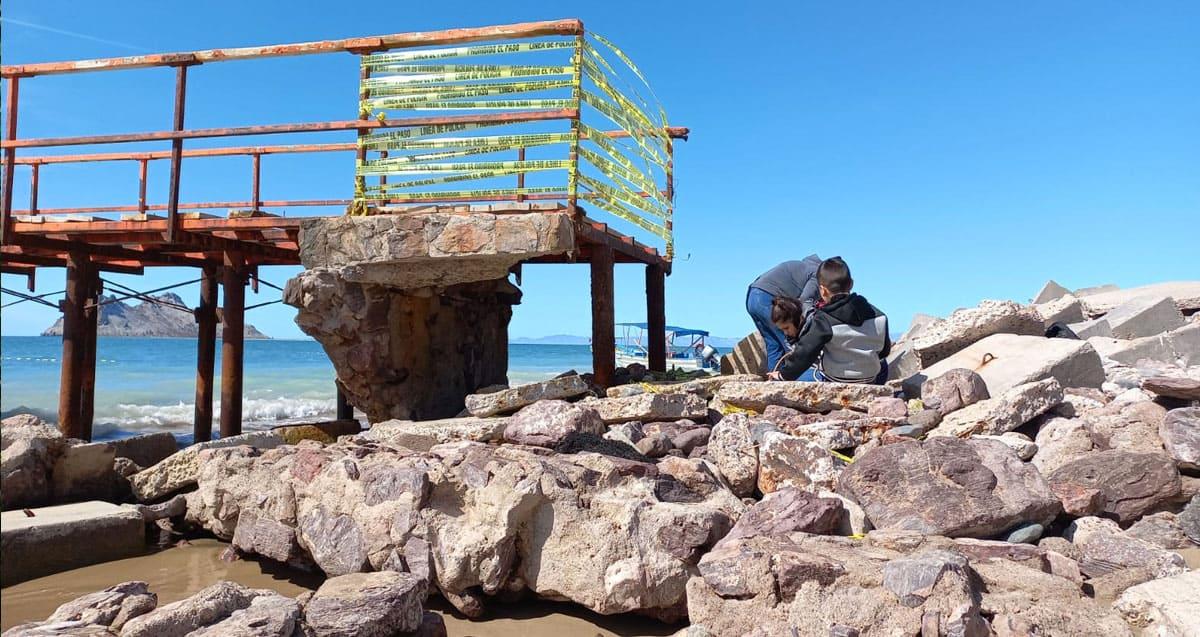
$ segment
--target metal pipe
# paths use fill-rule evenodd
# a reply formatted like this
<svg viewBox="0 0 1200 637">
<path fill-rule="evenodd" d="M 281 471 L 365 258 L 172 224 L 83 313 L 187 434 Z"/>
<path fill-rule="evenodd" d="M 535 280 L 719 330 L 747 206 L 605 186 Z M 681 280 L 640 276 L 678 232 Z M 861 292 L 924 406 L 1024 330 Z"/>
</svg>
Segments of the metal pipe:
<svg viewBox="0 0 1200 637">
<path fill-rule="evenodd" d="M 252 196 L 251 194 L 252 209 L 256 211 L 260 209 L 260 170 L 261 166 L 260 161 L 261 156 L 257 153 L 252 155 Z"/>
<path fill-rule="evenodd" d="M 148 161 L 143 159 L 139 163 L 139 187 L 138 204 L 136 208 L 139 215 L 144 215 L 147 209 L 146 198 L 148 170 Z"/>
<path fill-rule="evenodd" d="M 224 310 L 222 314 L 222 377 L 220 419 L 220 434 L 222 438 L 240 434 L 242 429 L 242 409 L 244 330 L 245 282 L 244 262 L 240 254 L 226 253 L 224 273 Z"/>
<path fill-rule="evenodd" d="M 168 239 L 172 242 L 179 242 L 178 210 L 183 138 L 173 138 L 171 152 L 171 167 L 168 206 Z M 180 64 L 176 69 L 176 82 L 175 87 L 173 131 L 183 131 L 186 96 L 187 64 Z"/>
<path fill-rule="evenodd" d="M 524 188 L 525 182 L 525 173 L 523 171 L 517 173 L 516 180 L 517 188 Z M 518 147 L 517 160 L 523 162 L 526 158 L 526 149 L 523 147 Z M 525 201 L 525 195 L 519 194 L 516 201 L 521 202 Z"/>
<path fill-rule="evenodd" d="M 43 147 L 157 141 L 202 138 L 313 132 L 345 131 L 363 129 L 382 129 L 456 123 L 515 123 L 575 118 L 578 111 L 574 109 L 539 110 L 539 111 L 416 117 L 397 120 L 350 120 L 200 129 L 50 138 L 32 138 L 0 142 L 0 147 L 7 148 Z"/>
<path fill-rule="evenodd" d="M 177 65 L 182 62 L 206 63 L 249 59 L 293 56 L 339 52 L 358 52 L 364 49 L 380 50 L 548 36 L 562 36 L 575 35 L 582 31 L 582 23 L 575 19 L 566 19 L 425 32 L 400 33 L 366 37 L 251 47 L 203 50 L 185 53 L 172 53 L 7 66 L 0 68 L 3 77 L 28 76 L 89 72 Z"/>
<path fill-rule="evenodd" d="M 29 214 L 34 215 L 38 214 L 39 179 L 39 169 L 40 165 L 35 163 L 31 165 L 30 194 Z"/>
<path fill-rule="evenodd" d="M 198 343 L 193 432 L 194 443 L 211 440 L 213 413 L 213 389 L 216 335 L 216 314 L 218 290 L 218 268 L 214 266 L 206 266 L 202 271 L 200 290 L 200 302 L 194 313 L 198 326 Z"/>
<path fill-rule="evenodd" d="M 83 341 L 83 307 L 86 294 L 86 281 L 87 257 L 78 251 L 69 254 L 66 272 L 66 292 L 61 307 L 63 314 L 63 334 L 59 392 L 58 425 L 61 432 L 67 438 L 83 439 L 85 432 L 79 419 L 80 409 L 83 355 L 85 345 Z"/>
<path fill-rule="evenodd" d="M 3 195 L 0 207 L 0 245 L 9 243 L 12 221 L 12 191 L 14 183 L 15 159 L 15 148 L 5 148 L 4 152 L 3 183 Z M 8 80 L 8 91 L 6 97 L 4 142 L 16 141 L 19 82 L 19 78 L 11 76 Z"/>
</svg>

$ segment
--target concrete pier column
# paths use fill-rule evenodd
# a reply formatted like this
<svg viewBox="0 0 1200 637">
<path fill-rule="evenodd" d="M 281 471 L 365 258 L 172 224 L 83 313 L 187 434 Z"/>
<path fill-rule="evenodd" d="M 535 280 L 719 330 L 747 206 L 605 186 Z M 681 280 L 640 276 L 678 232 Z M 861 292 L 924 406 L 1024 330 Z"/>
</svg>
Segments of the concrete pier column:
<svg viewBox="0 0 1200 637">
<path fill-rule="evenodd" d="M 592 344 L 594 382 L 601 387 L 609 387 L 612 383 L 615 367 L 615 340 L 614 283 L 613 279 L 614 257 L 612 248 L 607 246 L 594 246 L 591 257 Z"/>
<path fill-rule="evenodd" d="M 222 321 L 222 378 L 220 420 L 220 434 L 222 438 L 240 434 L 242 430 L 242 410 L 245 292 L 246 279 L 244 265 L 239 255 L 227 255 L 224 270 L 224 303 Z"/>
<path fill-rule="evenodd" d="M 665 287 L 665 271 L 661 266 L 653 265 L 647 265 L 646 270 L 647 327 L 648 335 L 648 370 L 666 372 L 666 350 Z"/>
<path fill-rule="evenodd" d="M 219 272 L 217 266 L 208 266 L 203 269 L 200 285 L 200 302 L 194 313 L 198 326 L 198 340 L 193 433 L 194 442 L 210 441 L 212 432 L 215 353 L 217 317 L 216 313 L 219 281 Z"/>
</svg>

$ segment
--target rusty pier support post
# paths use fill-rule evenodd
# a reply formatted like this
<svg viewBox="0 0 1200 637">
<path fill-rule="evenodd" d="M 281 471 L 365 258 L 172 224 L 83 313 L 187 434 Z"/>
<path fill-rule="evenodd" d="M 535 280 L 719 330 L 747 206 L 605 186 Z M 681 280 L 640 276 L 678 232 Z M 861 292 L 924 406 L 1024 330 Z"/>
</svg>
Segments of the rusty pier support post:
<svg viewBox="0 0 1200 637">
<path fill-rule="evenodd" d="M 243 373 L 245 289 L 246 279 L 244 265 L 240 254 L 226 253 L 224 273 L 224 304 L 222 320 L 222 377 L 220 419 L 220 434 L 223 438 L 241 434 Z"/>
<path fill-rule="evenodd" d="M 85 273 L 86 296 L 83 308 L 82 335 L 83 351 L 81 373 L 79 425 L 84 435 L 82 439 L 90 441 L 93 435 L 96 371 L 98 318 L 100 309 L 98 304 L 101 287 L 99 271 L 93 264 L 89 263 Z"/>
<path fill-rule="evenodd" d="M 180 191 L 180 176 L 183 138 L 174 138 L 171 143 L 171 162 L 168 207 L 168 241 L 177 243 L 180 239 L 180 224 L 178 218 L 178 207 Z M 181 132 L 184 128 L 184 120 L 186 93 L 186 85 L 188 64 L 184 63 L 176 66 L 176 83 L 175 88 L 173 130 Z"/>
<path fill-rule="evenodd" d="M 665 295 L 665 271 L 661 265 L 646 265 L 647 330 L 648 334 L 648 370 L 666 372 L 666 344 Z"/>
<path fill-rule="evenodd" d="M 12 223 L 12 194 L 15 172 L 15 148 L 10 147 L 3 150 L 4 162 L 2 184 L 3 196 L 0 205 L 0 244 L 12 243 L 11 231 Z M 4 140 L 16 140 L 19 84 L 19 78 L 14 76 L 7 78 L 7 89 L 5 108 Z"/>
<path fill-rule="evenodd" d="M 219 277 L 217 266 L 207 266 L 203 268 L 200 286 L 200 302 L 195 311 L 195 316 L 198 327 L 198 340 L 193 435 L 193 442 L 211 441 L 213 414 L 213 388 L 217 315 L 216 317 Z"/>
<path fill-rule="evenodd" d="M 82 371 L 85 344 L 83 335 L 84 325 L 84 304 L 86 296 L 88 262 L 86 256 L 78 252 L 71 252 L 68 257 L 65 297 L 60 306 L 63 316 L 63 343 L 62 347 L 58 423 L 61 433 L 68 438 L 84 439 L 85 434 L 80 418 Z"/>
<path fill-rule="evenodd" d="M 612 247 L 604 245 L 593 246 L 590 263 L 591 273 L 592 319 L 592 346 L 594 381 L 598 386 L 608 388 L 612 383 L 615 367 L 615 344 L 614 281 L 613 277 L 614 255 Z"/>
<path fill-rule="evenodd" d="M 348 401 L 348 399 L 341 387 L 342 386 L 336 386 L 336 418 L 339 420 L 349 420 L 353 419 L 353 407 Z"/>
</svg>

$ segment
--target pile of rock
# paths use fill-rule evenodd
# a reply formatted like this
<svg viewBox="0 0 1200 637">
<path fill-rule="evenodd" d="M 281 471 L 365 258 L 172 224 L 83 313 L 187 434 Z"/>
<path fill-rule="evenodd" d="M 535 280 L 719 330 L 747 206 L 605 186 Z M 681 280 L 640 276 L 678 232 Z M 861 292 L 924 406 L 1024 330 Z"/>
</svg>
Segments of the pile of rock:
<svg viewBox="0 0 1200 637">
<path fill-rule="evenodd" d="M 315 637 L 375 637 L 394 636 L 435 637 L 447 634 L 441 616 L 424 610 L 427 581 L 409 574 L 385 571 L 376 573 L 359 573 L 327 579 L 317 590 L 293 599 L 267 589 L 251 589 L 223 580 L 182 600 L 161 606 L 145 582 L 129 581 L 76 599 L 59 607 L 46 620 L 19 625 L 4 632 L 4 637 L 37 637 L 51 635 L 105 635 L 135 637 L 253 635 L 257 637 L 292 637 L 297 634 Z"/>
<path fill-rule="evenodd" d="M 0 421 L 0 453 L 2 460 L 0 479 L 4 510 L 81 501 L 93 499 L 119 501 L 130 493 L 129 477 L 141 470 L 157 463 L 177 451 L 176 439 L 169 433 L 149 434 L 115 441 L 89 443 L 79 440 L 65 438 L 56 428 L 31 415 L 15 415 Z"/>
<path fill-rule="evenodd" d="M 1200 591 L 1183 555 L 1200 544 L 1200 323 L 1200 284 L 1173 284 L 1171 301 L 1145 301 L 1143 291 L 1057 291 L 1049 284 L 1033 305 L 991 301 L 942 319 L 921 320 L 897 345 L 893 360 L 902 373 L 888 386 L 766 381 L 757 376 L 723 376 L 679 382 L 636 382 L 597 395 L 586 378 L 569 375 L 534 385 L 489 390 L 467 398 L 469 416 L 435 421 L 386 421 L 334 441 L 237 440 L 184 451 L 134 476 L 135 493 L 148 504 L 183 490 L 187 521 L 231 542 L 238 552 L 339 578 L 358 573 L 407 573 L 471 617 L 481 616 L 492 598 L 507 602 L 531 595 L 579 604 L 599 613 L 638 613 L 670 621 L 689 619 L 688 635 L 976 635 L 1193 634 L 1200 630 Z M 1045 338 L 1047 324 L 1070 324 L 1077 335 L 1095 326 L 1084 321 L 1104 321 L 1114 337 Z"/>
</svg>

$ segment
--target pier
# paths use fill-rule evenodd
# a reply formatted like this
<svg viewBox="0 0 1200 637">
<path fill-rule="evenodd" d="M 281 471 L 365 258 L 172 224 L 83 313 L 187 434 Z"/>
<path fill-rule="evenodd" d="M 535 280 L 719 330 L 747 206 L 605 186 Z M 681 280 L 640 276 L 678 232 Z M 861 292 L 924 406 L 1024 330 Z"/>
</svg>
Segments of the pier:
<svg viewBox="0 0 1200 637">
<path fill-rule="evenodd" d="M 194 434 L 197 442 L 212 438 L 214 393 L 220 394 L 219 435 L 240 434 L 245 286 L 259 286 L 259 267 L 302 264 L 325 272 L 341 285 L 362 286 L 411 320 L 385 313 L 391 355 L 359 368 L 333 354 L 355 334 L 330 335 L 300 321 L 330 352 L 338 375 L 338 414 L 342 418 L 380 392 L 349 377 L 401 362 L 405 367 L 384 382 L 407 393 L 449 377 L 459 379 L 436 404 L 405 404 L 405 416 L 430 417 L 451 410 L 487 373 L 471 374 L 471 365 L 506 365 L 509 305 L 496 284 L 528 264 L 587 264 L 590 270 L 594 381 L 601 387 L 611 384 L 615 362 L 613 269 L 617 263 L 645 266 L 651 369 L 665 369 L 665 281 L 673 262 L 674 141 L 688 138 L 688 129 L 669 125 L 638 68 L 612 42 L 586 32 L 580 20 L 553 21 L 240 48 L 4 66 L 3 190 L 0 255 L 3 272 L 27 276 L 31 295 L 38 267 L 66 268 L 58 427 L 69 437 L 90 440 L 95 386 L 96 333 L 102 273 L 142 274 L 147 267 L 195 267 L 200 279 Z M 357 56 L 360 94 L 345 96 L 350 119 L 219 128 L 187 128 L 188 77 L 209 65 L 231 61 L 314 55 Z M 150 68 L 174 74 L 172 129 L 37 139 L 19 136 L 20 87 L 42 76 L 118 72 Z M 121 162 L 138 167 L 135 204 L 44 208 L 39 205 L 40 174 L 64 163 Z M 335 152 L 356 166 L 354 181 L 328 199 L 263 199 L 260 167 L 274 155 Z M 494 339 L 450 361 L 398 351 L 398 342 L 421 349 L 422 326 L 447 313 L 452 295 L 492 299 Z M 249 196 L 240 201 L 180 201 L 185 160 L 233 156 L 249 158 Z M 335 143 L 184 148 L 187 140 L 340 132 L 348 139 Z M 366 251 L 349 260 L 341 247 L 317 241 L 333 229 L 369 244 L 380 238 L 397 249 Z M 170 181 L 167 202 L 148 202 L 147 175 L 150 163 L 168 164 Z M 110 144 L 153 145 L 150 150 L 38 155 L 46 150 Z M 12 189 L 19 171 L 29 174 L 29 204 L 15 208 Z M 303 311 L 305 281 L 292 281 L 284 298 Z M 221 324 L 221 388 L 213 387 L 217 324 Z M 398 220 L 382 229 L 379 218 Z M 323 209 L 335 214 L 298 214 Z"/>
</svg>

